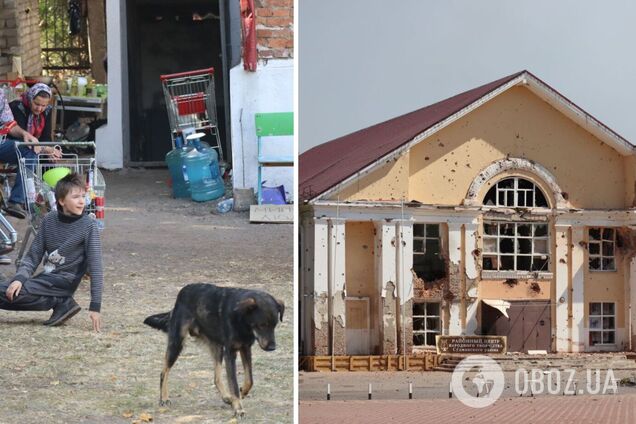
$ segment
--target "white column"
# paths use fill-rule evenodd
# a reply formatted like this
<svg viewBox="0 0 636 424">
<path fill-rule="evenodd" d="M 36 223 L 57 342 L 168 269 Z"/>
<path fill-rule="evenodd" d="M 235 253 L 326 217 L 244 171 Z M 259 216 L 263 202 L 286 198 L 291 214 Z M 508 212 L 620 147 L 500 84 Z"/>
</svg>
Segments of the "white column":
<svg viewBox="0 0 636 424">
<path fill-rule="evenodd" d="M 396 258 L 396 227 L 395 223 L 389 222 L 381 222 L 376 225 L 376 231 L 378 235 L 378 262 L 379 260 L 378 272 L 379 286 L 381 297 L 387 297 L 387 289 L 391 290 L 393 298 L 397 298 L 396 283 L 396 273 L 397 269 Z"/>
<path fill-rule="evenodd" d="M 572 227 L 572 250 L 571 254 L 572 270 L 572 326 L 571 328 L 572 352 L 581 352 L 585 350 L 585 333 L 584 329 L 587 325 L 584 321 L 584 313 L 585 309 L 584 298 L 584 277 L 586 264 L 585 261 L 585 250 L 581 244 L 585 238 L 585 227 Z"/>
<path fill-rule="evenodd" d="M 461 241 L 462 237 L 462 229 L 460 223 L 448 223 L 449 235 L 448 240 L 449 246 L 449 276 L 450 286 L 461 287 L 462 269 L 461 259 L 462 249 Z M 448 332 L 449 335 L 460 335 L 462 331 L 461 325 L 460 308 L 460 299 L 456 298 L 451 302 L 449 302 L 449 309 L 450 315 L 449 319 Z"/>
<path fill-rule="evenodd" d="M 313 227 L 313 242 L 314 252 L 312 265 L 313 279 L 313 291 L 312 295 L 313 315 L 313 324 L 311 346 L 314 355 L 326 355 L 330 353 L 330 348 L 331 342 L 329 336 L 330 318 L 329 285 L 328 275 L 329 273 L 328 246 L 329 242 L 329 222 L 325 219 L 315 219 Z"/>
<path fill-rule="evenodd" d="M 108 123 L 96 130 L 96 160 L 98 166 L 108 169 L 119 169 L 123 167 L 124 157 L 124 141 L 128 136 L 129 121 L 128 106 L 128 81 L 127 42 L 126 25 L 121 23 L 126 23 L 126 4 L 125 0 L 106 1 L 106 20 L 108 63 L 108 96 L 107 109 Z"/>
<path fill-rule="evenodd" d="M 477 288 L 478 268 L 473 252 L 478 248 L 478 223 L 476 221 L 464 224 L 465 232 L 465 244 L 464 249 L 465 265 L 466 287 L 467 296 L 466 301 L 466 312 L 465 327 L 462 334 L 469 335 L 474 335 L 478 325 L 477 316 L 477 307 L 479 302 L 476 299 L 472 302 L 467 293 L 475 294 Z"/>
<path fill-rule="evenodd" d="M 345 290 L 345 220 L 330 219 L 329 244 L 329 267 L 331 283 L 331 293 L 333 305 L 332 312 L 337 325 L 340 325 L 343 329 L 346 328 L 345 305 L 345 299 L 346 295 Z"/>
<path fill-rule="evenodd" d="M 478 247 L 478 223 L 476 221 L 464 224 L 465 230 L 465 238 L 466 242 L 464 254 L 465 258 L 465 271 L 467 279 L 478 279 L 478 269 L 474 254 L 473 253 Z"/>
<path fill-rule="evenodd" d="M 377 272 L 377 285 L 380 295 L 379 300 L 379 304 L 381 344 L 381 353 L 384 354 L 392 355 L 397 353 L 397 328 L 398 324 L 397 307 L 397 265 L 396 261 L 397 257 L 396 223 L 392 222 L 382 221 L 376 223 L 376 250 Z"/>
<path fill-rule="evenodd" d="M 554 327 L 556 328 L 556 348 L 557 352 L 568 352 L 570 348 L 569 339 L 568 310 L 569 292 L 568 294 L 569 267 L 568 263 L 571 259 L 568 255 L 569 247 L 568 232 L 569 226 L 560 225 L 556 225 L 556 250 L 554 258 L 556 265 L 556 284 L 555 282 L 556 294 L 555 298 L 556 304 L 556 322 Z"/>
<path fill-rule="evenodd" d="M 398 261 L 398 266 L 401 266 L 400 274 L 401 276 L 401 287 L 402 291 L 399 295 L 402 304 L 409 301 L 413 298 L 413 276 L 411 270 L 413 266 L 413 223 L 404 221 L 398 225 L 399 236 L 401 257 Z"/>
<path fill-rule="evenodd" d="M 326 301 L 324 307 L 319 305 L 321 298 L 327 300 L 328 290 L 328 221 L 325 219 L 315 219 L 314 224 L 314 234 L 313 277 L 314 319 L 315 327 L 320 330 L 322 325 L 329 322 L 327 307 L 328 303 Z"/>
<path fill-rule="evenodd" d="M 410 352 L 412 347 L 412 314 L 413 282 L 412 272 L 413 250 L 413 224 L 408 221 L 400 221 L 397 226 L 397 256 L 396 260 L 397 266 L 397 271 L 399 306 L 398 312 L 400 325 L 398 331 L 400 335 L 401 346 L 398 347 L 398 351 L 404 353 Z"/>
</svg>

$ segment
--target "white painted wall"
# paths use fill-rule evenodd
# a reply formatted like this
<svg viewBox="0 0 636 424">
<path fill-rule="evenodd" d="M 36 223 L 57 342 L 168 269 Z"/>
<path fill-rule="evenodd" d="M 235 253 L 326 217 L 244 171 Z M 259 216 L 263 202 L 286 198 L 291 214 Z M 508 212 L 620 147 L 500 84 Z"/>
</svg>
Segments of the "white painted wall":
<svg viewBox="0 0 636 424">
<path fill-rule="evenodd" d="M 556 330 L 556 352 L 570 352 L 570 343 L 569 339 L 570 333 L 568 315 L 568 306 L 570 295 L 568 290 L 569 270 L 569 266 L 568 261 L 571 261 L 568 255 L 570 241 L 568 235 L 569 226 L 559 225 L 555 225 L 556 239 L 556 254 L 554 259 L 557 263 L 556 268 L 556 279 L 555 283 L 556 289 L 555 299 L 556 303 L 556 322 L 552 325 Z M 573 323 L 578 322 L 577 320 L 582 320 L 582 317 L 573 317 Z"/>
<path fill-rule="evenodd" d="M 236 188 L 253 188 L 256 193 L 258 168 L 257 153 L 257 141 L 255 131 L 254 114 L 261 112 L 293 112 L 293 60 L 289 59 L 271 60 L 264 64 L 259 63 L 257 72 L 244 72 L 242 63 L 230 70 L 230 100 L 232 121 L 231 126 L 233 174 L 233 183 Z M 284 185 L 288 199 L 293 199 L 294 192 L 293 173 L 293 168 L 268 168 L 263 171 L 263 180 L 267 181 L 267 186 L 273 186 Z M 282 137 L 272 143 L 272 150 L 268 150 L 267 154 L 293 156 L 293 137 Z"/>
<path fill-rule="evenodd" d="M 587 325 L 584 320 L 585 308 L 585 298 L 584 294 L 585 280 L 585 267 L 587 264 L 585 261 L 585 251 L 581 243 L 585 241 L 585 227 L 581 226 L 572 226 L 572 239 L 571 243 L 572 249 L 571 259 L 572 263 L 572 313 L 571 343 L 572 345 L 571 352 L 584 352 L 586 339 L 589 343 L 589 337 L 585 336 L 584 329 Z M 559 296 L 556 297 L 558 302 Z"/>
<path fill-rule="evenodd" d="M 462 223 L 450 222 L 448 224 L 448 229 L 449 233 L 448 240 L 449 261 L 454 265 L 461 267 L 462 242 Z M 448 327 L 448 334 L 453 336 L 462 334 L 461 321 L 461 311 L 459 299 L 454 299 L 450 304 L 450 321 Z M 462 271 L 460 269 L 460 276 Z"/>
<path fill-rule="evenodd" d="M 108 123 L 96 130 L 96 160 L 99 167 L 109 169 L 118 169 L 123 167 L 123 142 L 129 123 L 128 114 L 123 112 L 127 109 L 127 98 L 122 94 L 127 92 L 127 59 L 126 48 L 127 38 L 126 31 L 125 0 L 115 1 L 106 2 L 107 41 L 108 61 Z"/>
</svg>

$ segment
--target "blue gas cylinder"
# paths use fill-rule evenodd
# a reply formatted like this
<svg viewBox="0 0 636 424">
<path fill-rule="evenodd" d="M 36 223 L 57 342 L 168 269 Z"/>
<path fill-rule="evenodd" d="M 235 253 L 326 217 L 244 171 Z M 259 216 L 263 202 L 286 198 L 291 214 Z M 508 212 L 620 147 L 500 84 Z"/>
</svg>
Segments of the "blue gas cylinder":
<svg viewBox="0 0 636 424">
<path fill-rule="evenodd" d="M 199 202 L 203 202 L 216 199 L 224 195 L 225 191 L 223 182 L 218 171 L 218 156 L 214 150 L 210 148 L 202 148 L 202 152 L 194 148 L 185 155 L 184 160 L 187 175 L 189 180 L 192 199 Z M 212 162 L 216 163 L 216 175 L 213 176 L 212 167 L 210 166 Z"/>
<path fill-rule="evenodd" d="M 191 196 L 189 179 L 185 169 L 184 160 L 185 155 L 195 148 L 188 146 L 184 146 L 182 147 L 177 147 L 166 154 L 166 158 L 165 158 L 172 180 L 172 185 L 173 197 L 178 198 L 187 198 Z"/>
</svg>

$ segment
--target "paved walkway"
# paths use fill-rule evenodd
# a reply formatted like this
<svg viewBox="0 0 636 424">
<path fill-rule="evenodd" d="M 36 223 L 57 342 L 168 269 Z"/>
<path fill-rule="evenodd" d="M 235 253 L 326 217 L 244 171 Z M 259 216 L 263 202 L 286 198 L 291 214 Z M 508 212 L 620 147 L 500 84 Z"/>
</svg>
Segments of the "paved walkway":
<svg viewBox="0 0 636 424">
<path fill-rule="evenodd" d="M 301 401 L 319 401 L 326 400 L 327 383 L 331 386 L 331 401 L 347 401 L 366 400 L 368 395 L 368 384 L 372 384 L 373 400 L 408 400 L 409 383 L 412 383 L 413 396 L 414 400 L 433 399 L 448 400 L 448 394 L 452 372 L 349 372 L 317 373 L 300 372 L 299 379 L 299 397 Z M 578 370 L 574 376 L 579 394 L 591 395 L 596 394 L 611 394 L 612 390 L 604 390 L 607 372 L 601 371 L 599 385 L 593 384 L 601 388 L 600 392 L 587 390 L 587 370 Z M 506 385 L 502 397 L 515 398 L 519 396 L 514 372 L 504 372 Z M 562 393 L 564 389 L 571 391 L 574 387 L 566 384 L 571 375 L 563 370 L 560 374 L 560 389 L 552 392 Z M 636 373 L 632 370 L 615 370 L 614 377 L 619 381 L 624 378 L 636 379 Z M 636 395 L 636 387 L 620 386 L 616 389 L 618 395 Z M 550 396 L 547 386 L 547 380 L 548 376 L 543 375 L 543 381 L 546 385 L 544 389 L 539 391 L 534 390 L 535 397 Z M 529 396 L 529 391 L 525 391 L 525 395 Z M 554 383 L 551 388 L 555 389 Z"/>
<path fill-rule="evenodd" d="M 636 423 L 636 394 L 625 395 L 581 396 L 547 396 L 531 398 L 511 398 L 501 399 L 491 406 L 481 409 L 468 408 L 456 399 L 399 400 L 313 401 L 300 401 L 299 419 L 302 424 L 321 423 L 345 423 L 349 424 L 362 422 L 366 424 L 395 422 L 400 423 L 417 423 L 428 422 L 440 424 L 449 423 L 489 423 L 522 424 L 557 423 L 562 424 L 575 423 L 579 424 L 628 423 Z"/>
</svg>

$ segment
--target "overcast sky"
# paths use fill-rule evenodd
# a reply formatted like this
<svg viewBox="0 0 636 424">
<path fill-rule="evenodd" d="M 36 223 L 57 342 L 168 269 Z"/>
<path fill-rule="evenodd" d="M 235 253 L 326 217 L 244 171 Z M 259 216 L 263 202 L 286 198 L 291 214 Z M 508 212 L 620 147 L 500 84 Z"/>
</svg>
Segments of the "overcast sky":
<svg viewBox="0 0 636 424">
<path fill-rule="evenodd" d="M 383 0 L 298 0 L 299 140 L 301 152 L 327 141 L 414 110 L 524 69 L 530 71 L 631 142 L 636 145 L 636 1 L 546 0 L 521 1 L 505 0 Z"/>
</svg>

